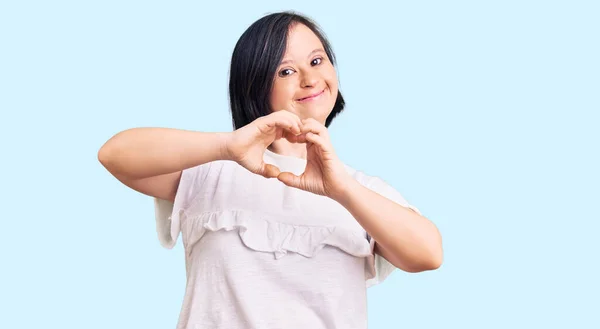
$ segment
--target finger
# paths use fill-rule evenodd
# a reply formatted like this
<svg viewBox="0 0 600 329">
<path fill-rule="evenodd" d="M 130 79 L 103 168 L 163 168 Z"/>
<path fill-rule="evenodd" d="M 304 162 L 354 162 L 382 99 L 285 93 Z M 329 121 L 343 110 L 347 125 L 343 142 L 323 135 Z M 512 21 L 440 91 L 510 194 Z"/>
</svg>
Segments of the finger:
<svg viewBox="0 0 600 329">
<path fill-rule="evenodd" d="M 270 114 L 274 116 L 284 117 L 292 120 L 293 121 L 297 122 L 299 126 L 302 124 L 302 121 L 299 116 L 295 113 L 291 111 L 284 109 L 282 109 Z"/>
<path fill-rule="evenodd" d="M 291 132 L 285 131 L 283 135 L 284 138 L 286 139 L 291 143 L 299 143 L 303 141 L 300 141 L 300 136 L 302 135 L 296 135 L 296 134 Z"/>
<path fill-rule="evenodd" d="M 292 131 L 295 135 L 297 135 L 301 134 L 302 130 L 301 132 L 302 123 L 300 119 L 301 118 L 296 117 L 295 119 L 293 118 L 294 127 Z"/>
<path fill-rule="evenodd" d="M 299 135 L 294 135 L 293 138 L 290 142 L 293 140 L 294 143 L 306 143 L 310 142 L 306 139 L 306 134 L 308 133 L 303 133 Z"/>
<path fill-rule="evenodd" d="M 264 126 L 264 131 L 262 132 L 268 132 L 272 131 L 272 129 L 276 128 L 282 125 L 282 121 L 280 117 L 272 116 L 268 115 L 270 116 L 265 116 L 258 119 L 258 120 L 262 120 L 261 122 Z"/>
<path fill-rule="evenodd" d="M 327 136 L 327 128 L 319 122 L 313 118 L 309 118 L 307 119 L 302 120 L 302 128 L 301 126 L 302 133 L 306 133 L 311 132 L 319 135 L 325 137 Z"/>
<path fill-rule="evenodd" d="M 280 172 L 279 168 L 273 165 L 269 164 L 267 164 L 263 162 L 262 165 L 261 171 L 259 174 L 267 178 L 273 178 L 277 177 L 281 173 Z"/>
<path fill-rule="evenodd" d="M 299 124 L 292 119 L 291 118 L 283 117 L 284 116 L 277 118 L 272 118 L 274 119 L 273 124 L 277 127 L 282 129 L 285 131 L 289 131 L 295 134 L 299 134 L 300 132 L 300 128 Z"/>
<path fill-rule="evenodd" d="M 300 188 L 300 185 L 301 181 L 300 177 L 293 174 L 289 172 L 281 172 L 277 177 L 278 179 L 286 185 L 292 187 Z"/>
<path fill-rule="evenodd" d="M 285 110 L 281 111 L 284 112 L 287 117 L 291 120 L 298 129 L 296 131 L 294 128 L 293 132 L 296 134 L 300 134 L 301 132 L 300 127 L 301 129 L 302 123 L 302 121 L 299 116 L 292 112 Z"/>
<path fill-rule="evenodd" d="M 300 134 L 301 132 L 300 128 L 302 123 L 299 117 L 292 113 L 285 110 L 279 110 L 277 115 L 273 117 L 273 118 L 277 124 L 276 125 L 281 128 L 290 131 L 295 134 Z"/>
<path fill-rule="evenodd" d="M 290 120 L 286 118 L 283 118 L 276 122 L 275 124 L 277 127 L 282 129 L 286 131 L 294 131 L 294 129 L 299 129 L 295 123 Z"/>
<path fill-rule="evenodd" d="M 305 135 L 306 136 L 306 140 L 316 145 L 324 151 L 331 151 L 329 145 L 325 139 L 325 138 L 319 135 L 310 132 Z"/>
<path fill-rule="evenodd" d="M 319 136 L 318 134 L 314 133 L 308 129 L 310 131 L 306 132 L 301 133 L 303 134 L 297 135 L 294 138 L 295 143 L 307 143 L 312 142 L 306 138 L 308 134 L 312 134 L 318 136 Z"/>
<path fill-rule="evenodd" d="M 294 118 L 299 120 L 297 121 L 301 121 L 298 115 L 295 113 L 294 108 L 291 104 L 289 109 L 283 109 L 280 111 L 281 115 L 286 115 Z"/>
</svg>

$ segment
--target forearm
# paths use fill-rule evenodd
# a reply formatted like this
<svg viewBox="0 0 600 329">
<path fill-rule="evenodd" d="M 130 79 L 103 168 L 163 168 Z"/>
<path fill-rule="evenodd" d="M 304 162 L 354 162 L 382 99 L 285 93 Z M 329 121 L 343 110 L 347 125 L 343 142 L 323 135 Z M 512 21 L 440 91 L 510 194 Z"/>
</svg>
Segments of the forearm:
<svg viewBox="0 0 600 329">
<path fill-rule="evenodd" d="M 106 142 L 98 152 L 98 157 L 101 163 L 111 172 L 133 178 L 142 178 L 175 172 L 205 163 L 217 160 L 226 159 L 226 140 L 228 133 L 201 132 L 167 128 L 133 128 L 118 133 Z"/>
<path fill-rule="evenodd" d="M 365 187 L 353 179 L 345 192 L 334 198 L 347 209 L 376 242 L 386 250 L 392 259 L 387 259 L 398 267 L 412 271 L 432 269 L 439 267 L 442 261 L 442 246 L 440 233 L 437 228 L 431 221 L 415 212 L 392 201 Z"/>
</svg>

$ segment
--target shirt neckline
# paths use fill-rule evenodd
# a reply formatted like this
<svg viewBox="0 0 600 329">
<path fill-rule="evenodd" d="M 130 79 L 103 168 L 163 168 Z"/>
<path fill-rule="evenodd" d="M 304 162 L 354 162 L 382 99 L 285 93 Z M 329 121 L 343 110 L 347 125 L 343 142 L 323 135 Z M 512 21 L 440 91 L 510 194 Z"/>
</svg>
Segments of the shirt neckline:
<svg viewBox="0 0 600 329">
<path fill-rule="evenodd" d="M 293 156 L 283 155 L 276 153 L 272 151 L 267 148 L 264 153 L 275 159 L 279 162 L 287 163 L 292 164 L 304 164 L 308 161 L 306 159 Z"/>
</svg>

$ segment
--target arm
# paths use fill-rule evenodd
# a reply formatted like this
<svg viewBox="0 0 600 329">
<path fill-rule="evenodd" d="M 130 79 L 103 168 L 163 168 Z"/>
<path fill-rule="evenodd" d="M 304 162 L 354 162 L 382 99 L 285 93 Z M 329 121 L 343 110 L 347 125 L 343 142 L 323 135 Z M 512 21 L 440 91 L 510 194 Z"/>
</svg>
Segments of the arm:
<svg viewBox="0 0 600 329">
<path fill-rule="evenodd" d="M 295 114 L 283 110 L 258 118 L 251 123 L 232 132 L 220 133 L 200 132 L 166 128 L 133 128 L 120 132 L 107 141 L 98 152 L 98 158 L 108 171 L 124 184 L 139 192 L 165 200 L 173 201 L 178 188 L 182 170 L 217 160 L 226 160 L 235 161 L 250 171 L 268 177 L 276 177 L 280 169 L 263 162 L 264 150 L 277 138 L 291 138 L 290 132 L 298 132 L 301 121 Z"/>
<path fill-rule="evenodd" d="M 280 173 L 277 178 L 287 185 L 317 194 L 328 196 L 345 207 L 376 242 L 375 251 L 395 266 L 408 272 L 417 272 L 439 268 L 442 261 L 442 249 L 441 236 L 435 225 L 424 217 L 377 193 L 362 185 L 349 174 L 343 164 L 336 155 L 330 140 L 327 128 L 322 123 L 311 118 L 302 120 L 301 135 L 294 137 L 295 142 L 309 143 L 307 157 L 307 165 L 305 171 L 299 176 L 289 172 Z"/>
<path fill-rule="evenodd" d="M 118 133 L 107 141 L 100 149 L 98 153 L 98 159 L 106 169 L 122 183 L 139 192 L 173 202 L 182 170 L 198 165 L 227 157 L 226 144 L 227 133 L 216 133 L 200 132 L 166 128 L 133 128 Z"/>
<path fill-rule="evenodd" d="M 418 272 L 436 269 L 441 266 L 443 255 L 441 235 L 435 225 L 426 218 L 411 210 L 369 189 L 353 179 L 349 179 L 346 190 L 332 198 L 338 202 L 347 209 L 376 242 L 375 251 L 386 259 L 396 267 L 408 272 Z"/>
</svg>

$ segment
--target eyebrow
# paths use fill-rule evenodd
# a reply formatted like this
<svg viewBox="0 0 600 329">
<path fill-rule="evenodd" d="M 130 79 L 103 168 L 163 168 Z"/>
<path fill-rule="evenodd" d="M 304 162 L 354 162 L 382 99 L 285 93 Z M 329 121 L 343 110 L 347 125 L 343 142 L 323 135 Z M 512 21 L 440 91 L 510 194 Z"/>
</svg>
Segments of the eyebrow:
<svg viewBox="0 0 600 329">
<path fill-rule="evenodd" d="M 320 52 L 325 52 L 324 49 L 320 48 L 317 48 L 310 52 L 308 56 L 306 57 L 310 57 L 314 54 Z M 289 60 L 289 59 L 281 62 L 280 65 L 281 65 L 293 62 L 293 60 Z"/>
</svg>

